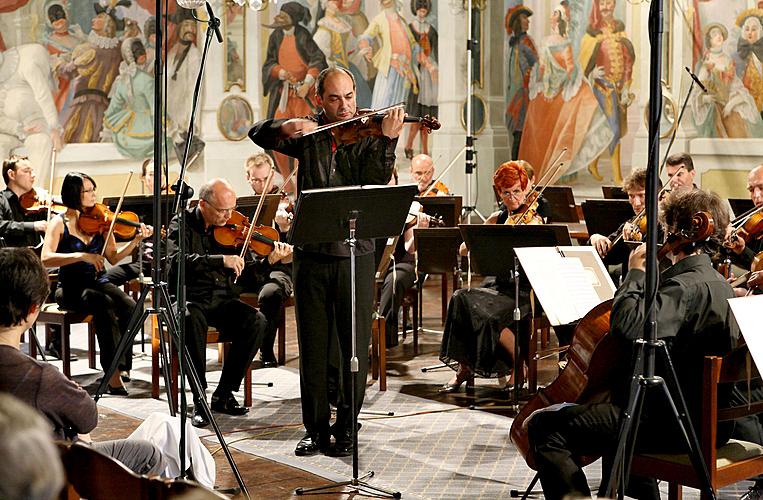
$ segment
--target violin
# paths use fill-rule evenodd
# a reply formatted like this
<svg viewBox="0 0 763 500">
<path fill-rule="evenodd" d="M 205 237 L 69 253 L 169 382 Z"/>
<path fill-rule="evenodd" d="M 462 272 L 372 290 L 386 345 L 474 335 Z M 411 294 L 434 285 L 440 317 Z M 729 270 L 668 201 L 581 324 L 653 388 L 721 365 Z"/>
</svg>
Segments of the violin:
<svg viewBox="0 0 763 500">
<path fill-rule="evenodd" d="M 418 218 L 422 216 L 428 218 L 429 227 L 444 227 L 445 224 L 441 216 L 434 215 L 432 216 L 428 215 L 423 212 L 423 207 L 419 201 L 413 201 L 404 225 L 406 230 L 418 224 Z"/>
<path fill-rule="evenodd" d="M 449 195 L 450 193 L 449 188 L 445 184 L 439 181 L 433 183 L 433 185 L 428 188 L 422 196 L 430 196 Z"/>
<path fill-rule="evenodd" d="M 249 218 L 234 209 L 229 220 L 225 225 L 215 227 L 213 231 L 213 235 L 218 244 L 230 248 L 237 248 L 242 247 L 250 230 L 251 224 Z M 279 241 L 279 233 L 274 227 L 259 225 L 251 229 L 252 233 L 248 248 L 256 254 L 263 257 L 269 255 L 273 250 L 275 246 L 274 242 Z"/>
<path fill-rule="evenodd" d="M 136 213 L 127 211 L 122 211 L 118 216 L 105 205 L 97 202 L 92 208 L 82 210 L 78 219 L 78 223 L 80 230 L 89 235 L 100 234 L 108 231 L 114 221 L 114 234 L 121 239 L 126 240 L 133 239 L 141 225 L 139 217 Z"/>
<path fill-rule="evenodd" d="M 746 244 L 753 240 L 760 239 L 763 235 L 763 206 L 755 208 L 750 214 L 744 214 L 731 222 L 733 229 L 728 238 L 724 241 L 724 245 L 728 247 L 733 247 L 737 237 L 742 239 Z"/>
<path fill-rule="evenodd" d="M 19 203 L 28 215 L 41 213 L 49 210 L 53 213 L 58 214 L 66 212 L 67 208 L 66 205 L 54 203 L 49 200 L 41 200 L 33 187 L 32 189 L 19 197 Z"/>
</svg>

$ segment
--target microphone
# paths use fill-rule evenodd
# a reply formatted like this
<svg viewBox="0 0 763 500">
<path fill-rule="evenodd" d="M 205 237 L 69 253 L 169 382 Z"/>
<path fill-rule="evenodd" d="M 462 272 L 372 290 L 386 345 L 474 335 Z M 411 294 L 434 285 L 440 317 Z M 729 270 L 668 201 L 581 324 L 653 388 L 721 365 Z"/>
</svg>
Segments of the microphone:
<svg viewBox="0 0 763 500">
<path fill-rule="evenodd" d="M 687 72 L 697 85 L 701 88 L 703 92 L 707 93 L 708 92 L 706 88 L 695 74 L 687 67 L 685 67 L 686 72 Z"/>
<path fill-rule="evenodd" d="M 210 4 L 204 0 L 176 0 L 178 5 L 183 8 L 194 10 L 203 6 L 206 4 L 206 8 L 209 19 L 208 23 L 210 28 L 214 30 L 217 39 L 220 44 L 223 40 L 220 28 L 220 19 L 215 16 Z"/>
</svg>

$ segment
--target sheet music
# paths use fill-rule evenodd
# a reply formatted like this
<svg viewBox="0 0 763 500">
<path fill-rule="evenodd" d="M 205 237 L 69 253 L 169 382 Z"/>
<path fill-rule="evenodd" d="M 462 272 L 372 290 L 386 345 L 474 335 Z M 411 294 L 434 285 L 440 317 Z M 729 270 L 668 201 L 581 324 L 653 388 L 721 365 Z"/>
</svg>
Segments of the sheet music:
<svg viewBox="0 0 763 500">
<path fill-rule="evenodd" d="M 570 323 L 581 318 L 597 305 L 613 297 L 616 289 L 600 258 L 593 247 L 528 247 L 515 249 L 527 279 L 529 280 L 551 324 L 555 326 Z"/>
<path fill-rule="evenodd" d="M 763 335 L 760 334 L 762 329 L 759 317 L 760 312 L 763 307 L 763 295 L 753 295 L 749 296 L 727 299 L 738 325 L 747 345 L 752 358 L 759 370 L 763 365 Z"/>
</svg>

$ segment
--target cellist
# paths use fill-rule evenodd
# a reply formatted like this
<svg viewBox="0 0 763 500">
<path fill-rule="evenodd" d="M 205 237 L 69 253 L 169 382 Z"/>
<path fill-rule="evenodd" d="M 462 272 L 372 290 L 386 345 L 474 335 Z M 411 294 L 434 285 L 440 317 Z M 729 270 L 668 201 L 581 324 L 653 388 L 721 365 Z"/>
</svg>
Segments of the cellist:
<svg viewBox="0 0 763 500">
<path fill-rule="evenodd" d="M 671 194 L 663 206 L 661 220 L 667 233 L 673 235 L 692 231 L 691 222 L 693 215 L 703 210 L 710 213 L 714 222 L 712 235 L 708 239 L 676 247 L 669 255 L 673 265 L 662 273 L 656 301 L 659 338 L 669 338 L 668 348 L 694 425 L 698 429 L 702 388 L 696 381 L 701 379 L 704 355 L 725 355 L 736 345 L 739 329 L 732 316 L 727 299 L 734 296 L 733 290 L 712 267 L 709 255 L 718 249 L 725 236 L 729 218 L 724 202 L 717 195 L 699 190 L 683 190 Z M 621 410 L 627 402 L 628 390 L 618 390 L 614 387 L 629 388 L 629 380 L 615 380 L 613 384 L 612 402 L 583 404 L 538 414 L 529 421 L 529 436 L 545 497 L 550 500 L 561 499 L 569 495 L 587 497 L 591 495 L 585 476 L 574 457 L 604 455 L 604 478 L 608 476 L 607 467 L 616 448 L 620 428 Z M 628 275 L 614 297 L 610 322 L 610 335 L 634 341 L 642 336 L 646 319 L 643 305 L 646 259 L 645 244 L 631 252 Z M 636 452 L 665 453 L 684 453 L 685 444 L 664 400 L 656 391 L 650 391 L 644 403 L 636 446 Z M 624 494 L 641 499 L 660 499 L 656 480 L 632 476 Z M 719 425 L 719 445 L 729 439 L 733 425 L 726 428 Z"/>
</svg>

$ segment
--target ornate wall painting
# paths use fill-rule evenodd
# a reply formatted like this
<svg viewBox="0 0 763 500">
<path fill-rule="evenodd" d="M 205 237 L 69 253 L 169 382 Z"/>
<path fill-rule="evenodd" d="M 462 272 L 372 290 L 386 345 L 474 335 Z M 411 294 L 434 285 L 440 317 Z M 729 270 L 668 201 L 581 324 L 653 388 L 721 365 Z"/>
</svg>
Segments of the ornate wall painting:
<svg viewBox="0 0 763 500">
<path fill-rule="evenodd" d="M 217 113 L 217 117 L 218 127 L 222 135 L 227 139 L 233 141 L 240 141 L 246 138 L 249 130 L 252 126 L 254 122 L 254 114 L 250 104 L 242 95 L 234 94 L 226 97 L 221 103 Z"/>
<path fill-rule="evenodd" d="M 224 85 L 224 91 L 227 92 L 234 86 L 238 86 L 241 91 L 246 91 L 246 34 L 245 27 L 247 7 L 241 6 L 230 0 L 226 0 L 224 20 L 224 50 L 225 54 Z"/>
</svg>

